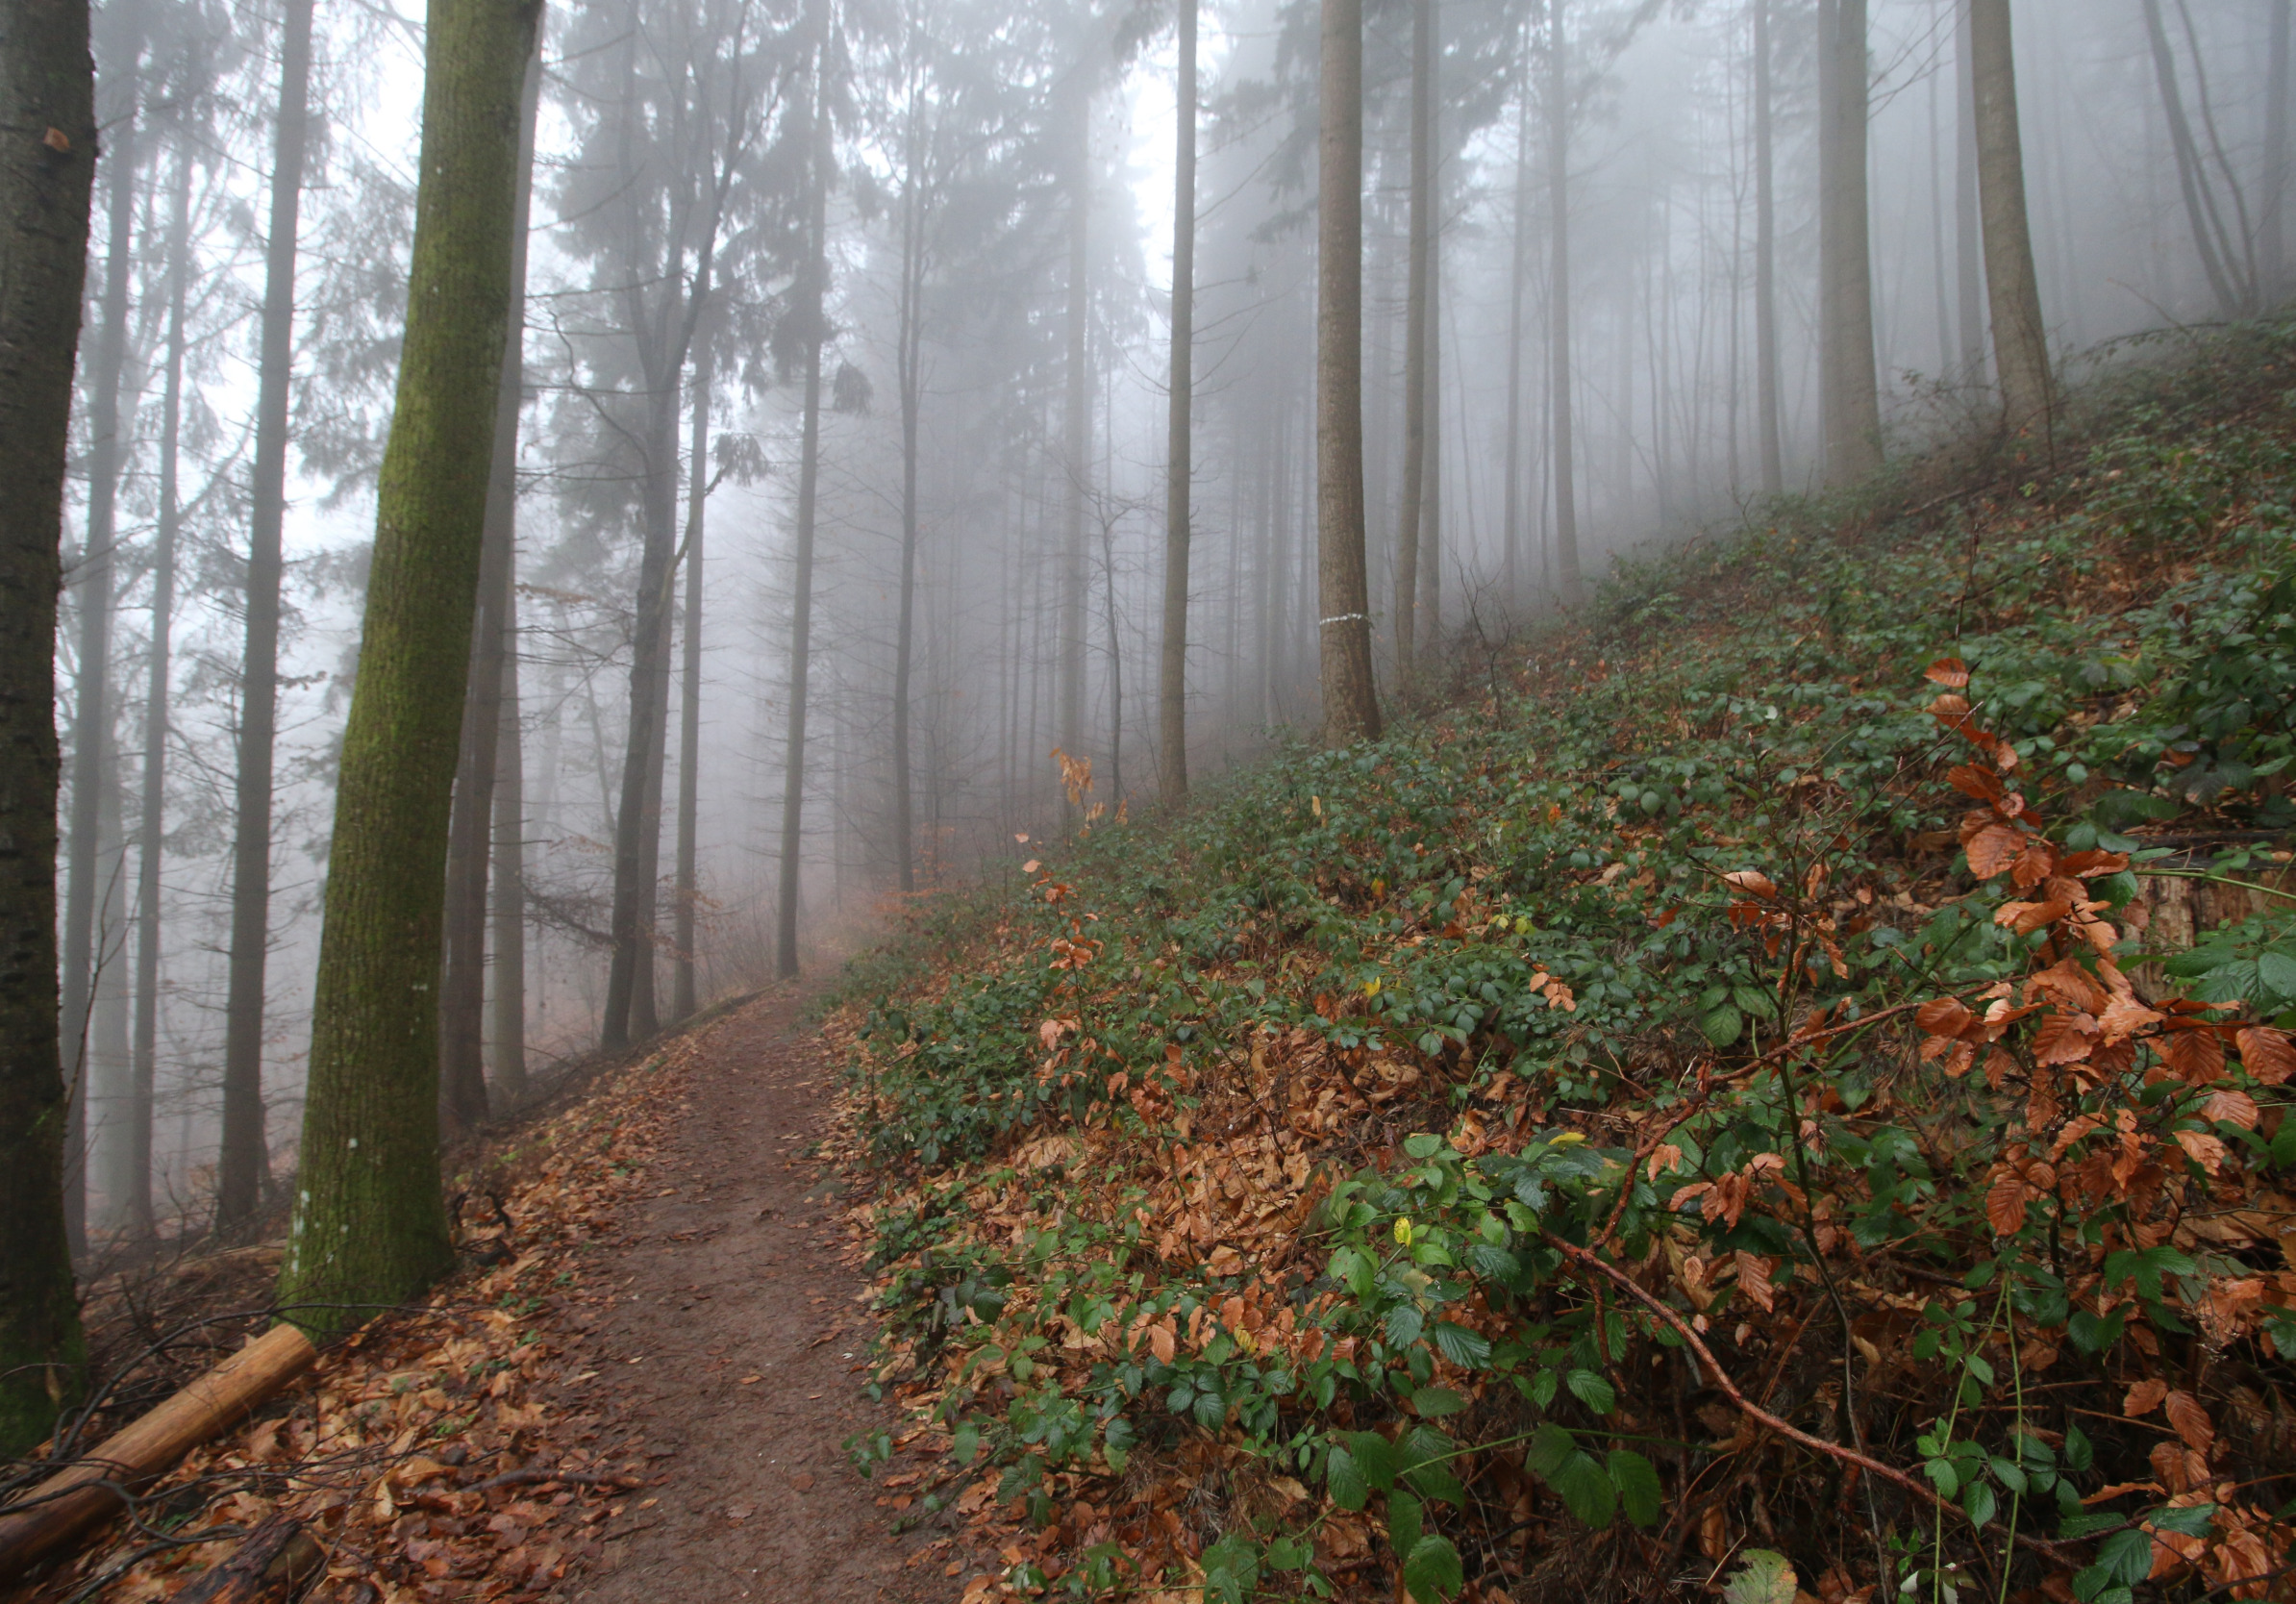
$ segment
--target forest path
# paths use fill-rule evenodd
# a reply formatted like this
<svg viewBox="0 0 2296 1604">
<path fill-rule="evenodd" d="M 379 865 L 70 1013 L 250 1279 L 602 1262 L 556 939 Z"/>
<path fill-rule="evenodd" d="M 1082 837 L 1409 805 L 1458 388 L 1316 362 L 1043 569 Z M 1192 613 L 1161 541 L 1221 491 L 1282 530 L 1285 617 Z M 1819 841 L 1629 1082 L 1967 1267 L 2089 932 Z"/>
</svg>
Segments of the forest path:
<svg viewBox="0 0 2296 1604">
<path fill-rule="evenodd" d="M 601 1271 L 615 1291 L 586 1335 L 585 1364 L 614 1391 L 609 1414 L 637 1430 L 664 1480 L 605 1528 L 605 1561 L 565 1590 L 583 1604 L 709 1604 L 748 1598 L 831 1604 L 935 1604 L 958 1593 L 938 1563 L 919 1558 L 923 1540 L 893 1535 L 893 1515 L 849 1463 L 841 1443 L 859 1430 L 891 1423 L 892 1412 L 860 1391 L 871 1319 L 855 1300 L 863 1279 L 842 1254 L 834 1181 L 801 1156 L 828 1126 L 836 1070 L 827 1044 L 805 1023 L 806 994 L 778 989 L 703 1028 L 670 1132 L 647 1172 L 652 1190 Z"/>
</svg>

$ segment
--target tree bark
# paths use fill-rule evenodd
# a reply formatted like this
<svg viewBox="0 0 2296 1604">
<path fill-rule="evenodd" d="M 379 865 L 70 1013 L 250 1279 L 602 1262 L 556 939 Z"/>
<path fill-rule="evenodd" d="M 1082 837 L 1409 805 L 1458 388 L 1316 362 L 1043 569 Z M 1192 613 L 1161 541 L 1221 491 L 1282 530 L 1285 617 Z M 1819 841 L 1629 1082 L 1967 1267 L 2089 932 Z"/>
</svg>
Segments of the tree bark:
<svg viewBox="0 0 2296 1604">
<path fill-rule="evenodd" d="M 504 608 L 505 648 L 502 655 L 501 734 L 498 738 L 498 770 L 493 821 L 493 983 L 491 1045 L 493 1081 L 502 1108 L 513 1112 L 526 1096 L 524 874 L 525 814 L 516 625 L 517 603 L 514 584 Z"/>
<path fill-rule="evenodd" d="M 217 1215 L 218 1229 L 233 1231 L 254 1217 L 269 1174 L 262 1077 L 282 574 L 282 545 L 300 192 L 307 148 L 313 0 L 286 0 L 282 37 L 282 71 L 270 188 L 264 298 L 260 327 L 258 389 L 238 734 Z"/>
<path fill-rule="evenodd" d="M 492 815 L 491 871 L 493 940 L 491 1027 L 492 1070 L 504 1107 L 514 1109 L 525 1094 L 524 885 L 523 880 L 524 806 L 516 638 L 517 433 L 525 398 L 524 343 L 534 160 L 543 73 L 538 21 L 533 50 L 523 71 L 512 228 L 512 288 L 490 459 L 487 508 L 487 535 L 506 555 L 501 575 L 499 639 L 493 672 L 498 683 Z"/>
<path fill-rule="evenodd" d="M 897 331 L 902 443 L 901 546 L 892 700 L 892 753 L 898 888 L 906 895 L 916 889 L 911 745 L 911 684 L 914 658 L 915 575 L 919 530 L 918 480 L 921 422 L 921 339 L 924 254 L 921 186 L 925 154 L 921 102 L 912 85 L 902 212 L 902 262 Z"/>
<path fill-rule="evenodd" d="M 680 717 L 680 752 L 673 922 L 672 1023 L 692 1016 L 698 1006 L 695 958 L 702 634 L 704 611 L 703 564 L 706 503 L 710 489 L 708 470 L 711 407 L 710 353 L 705 345 L 697 354 L 694 366 L 686 553 L 685 618 L 682 644 Z"/>
<path fill-rule="evenodd" d="M 1161 801 L 1170 808 L 1184 802 L 1188 789 L 1186 755 L 1186 667 L 1192 473 L 1192 371 L 1197 90 L 1197 0 L 1178 0 L 1178 55 L 1176 164 L 1167 443 L 1165 562 L 1159 682 L 1159 785 Z"/>
<path fill-rule="evenodd" d="M 2284 293 L 2285 269 L 2285 211 L 2289 173 L 2289 128 L 2292 13 L 2296 13 L 2296 0 L 2270 0 L 2270 26 L 2263 186 L 2259 220 L 2260 261 L 2267 301 L 2276 301 Z"/>
<path fill-rule="evenodd" d="M 192 164 L 187 149 L 178 154 L 170 206 L 167 291 L 169 299 L 164 344 L 162 418 L 141 774 L 130 1145 L 131 1184 L 123 1222 L 133 1237 L 147 1238 L 157 1230 L 151 1179 L 156 1086 L 167 735 L 170 713 L 172 627 L 181 517 L 179 469 L 189 240 L 188 214 Z"/>
<path fill-rule="evenodd" d="M 1412 0 L 1406 287 L 1404 398 L 1405 420 L 1403 464 L 1394 570 L 1393 631 L 1398 684 L 1408 682 L 1416 666 L 1420 541 L 1427 472 L 1427 409 L 1429 401 L 1429 275 L 1433 220 L 1433 108 L 1434 0 Z"/>
<path fill-rule="evenodd" d="M 289 1318 L 314 1336 L 338 1332 L 419 1292 L 453 1264 L 438 1176 L 437 996 L 448 830 L 512 288 L 522 86 L 539 14 L 537 0 L 431 0 L 426 31 L 423 127 L 407 325 L 390 434 L 378 482 L 376 533 L 358 674 L 343 739 L 314 1000 L 297 1201 L 278 1296 Z"/>
<path fill-rule="evenodd" d="M 1332 747 L 1378 738 L 1382 727 L 1374 678 L 1365 556 L 1361 365 L 1362 20 L 1360 0 L 1321 0 L 1321 76 L 1319 89 L 1317 373 L 1316 406 L 1319 637 L 1323 740 Z"/>
<path fill-rule="evenodd" d="M 2184 107 L 2172 46 L 2164 29 L 2159 0 L 2142 0 L 2142 11 L 2156 80 L 2169 132 L 2180 189 L 2197 253 L 2221 311 L 2226 317 L 2239 317 L 2248 308 L 2247 287 L 2239 281 L 2238 250 L 2223 224 Z"/>
<path fill-rule="evenodd" d="M 87 0 L 39 0 L 0 9 L 0 1217 L 9 1222 L 0 1235 L 0 1455 L 21 1455 L 47 1435 L 61 1408 L 85 1388 L 85 1356 L 62 1203 L 66 1099 L 60 1051 L 55 882 L 60 754 L 55 724 L 54 651 L 61 572 L 59 538 L 97 141 Z"/>
<path fill-rule="evenodd" d="M 1534 58 L 1530 18 L 1526 15 L 1520 44 L 1519 70 L 1522 76 L 1516 132 L 1507 348 L 1507 398 L 1503 508 L 1503 590 L 1509 606 L 1520 597 L 1522 563 L 1521 475 L 1523 306 L 1529 263 L 1529 219 L 1532 191 L 1531 166 L 1532 70 Z"/>
<path fill-rule="evenodd" d="M 1763 491 L 1775 497 L 1784 489 L 1780 354 L 1776 280 L 1777 238 L 1775 197 L 1773 56 L 1771 38 L 1771 0 L 1752 0 L 1754 74 L 1752 117 L 1756 185 L 1756 252 L 1755 336 L 1757 352 L 1758 427 Z"/>
<path fill-rule="evenodd" d="M 452 1123 L 473 1129 L 491 1115 L 485 1072 L 487 953 L 489 865 L 503 722 L 501 701 L 515 563 L 518 429 L 524 395 L 523 349 L 527 219 L 530 213 L 532 155 L 541 85 L 538 54 L 527 66 L 521 93 L 519 173 L 513 216 L 512 299 L 494 414 L 484 539 L 448 850 L 441 996 L 440 1071 L 442 1110 Z"/>
<path fill-rule="evenodd" d="M 1065 519 L 1061 556 L 1057 728 L 1061 748 L 1073 758 L 1084 757 L 1086 654 L 1086 503 L 1088 495 L 1091 408 L 1089 350 L 1089 243 L 1091 104 L 1094 63 L 1077 66 L 1068 179 L 1068 251 L 1065 325 L 1066 350 L 1063 443 L 1065 489 Z"/>
<path fill-rule="evenodd" d="M 1554 486 L 1556 564 L 1558 598 L 1567 606 L 1581 598 L 1584 587 L 1578 540 L 1576 506 L 1568 161 L 1570 119 L 1564 0 L 1547 0 L 1549 34 L 1546 63 L 1547 180 L 1551 263 L 1549 299 L 1551 474 Z"/>
<path fill-rule="evenodd" d="M 829 0 L 812 0 L 819 10 L 815 24 L 807 261 L 797 305 L 803 327 L 806 358 L 795 525 L 792 611 L 775 948 L 776 976 L 789 980 L 799 974 L 799 925 L 812 576 L 819 458 L 820 408 L 828 270 L 826 203 L 832 176 L 829 117 L 826 102 L 828 81 Z"/>
<path fill-rule="evenodd" d="M 42 1483 L 17 1507 L 0 1516 L 0 1583 L 12 1582 L 20 1573 L 123 1508 L 120 1487 L 138 1489 L 168 1468 L 193 1447 L 239 1422 L 311 1365 L 317 1355 L 311 1341 L 295 1327 L 281 1325 L 243 1347 Z"/>
<path fill-rule="evenodd" d="M 2029 226 L 2009 0 L 1970 0 L 1972 55 L 1986 277 L 1990 299 L 1992 344 L 2004 407 L 2004 426 L 2011 436 L 2033 429 L 2049 444 L 2054 405 L 2050 363 Z"/>
<path fill-rule="evenodd" d="M 1971 0 L 1950 0 L 1956 14 L 1956 237 L 1957 288 L 1962 382 L 1977 386 L 1984 381 L 1986 345 L 1979 166 L 1976 122 L 1974 59 L 1971 32 Z"/>
<path fill-rule="evenodd" d="M 1868 201 L 1868 95 L 1866 0 L 1819 0 L 1820 334 L 1826 477 L 1830 484 L 1847 484 L 1876 470 L 1882 462 L 1878 378 L 1876 368 Z"/>
<path fill-rule="evenodd" d="M 65 1217 L 75 1252 L 86 1250 L 87 1162 L 103 1116 L 90 1119 L 103 1090 L 104 1115 L 112 1114 L 112 1086 L 99 1087 L 91 1038 L 96 987 L 109 958 L 98 930 L 106 855 L 101 818 L 106 794 L 116 781 L 112 769 L 111 641 L 113 606 L 116 491 L 120 466 L 120 385 L 126 359 L 128 300 L 136 192 L 136 107 L 132 99 L 110 120 L 111 144 L 102 157 L 108 188 L 106 274 L 96 338 L 89 355 L 88 494 L 85 539 L 72 581 L 80 595 L 72 741 L 72 793 L 67 833 L 62 984 L 63 1062 L 75 1133 L 65 1155 Z M 130 49 L 130 76 L 139 51 Z"/>
</svg>

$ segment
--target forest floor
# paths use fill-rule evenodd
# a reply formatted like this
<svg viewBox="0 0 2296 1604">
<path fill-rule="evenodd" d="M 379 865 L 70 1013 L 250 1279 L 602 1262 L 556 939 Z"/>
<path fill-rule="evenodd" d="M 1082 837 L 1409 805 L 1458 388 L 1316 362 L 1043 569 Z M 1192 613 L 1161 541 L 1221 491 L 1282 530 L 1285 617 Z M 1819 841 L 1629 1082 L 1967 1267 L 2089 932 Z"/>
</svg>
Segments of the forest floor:
<svg viewBox="0 0 2296 1604">
<path fill-rule="evenodd" d="M 820 1036 L 804 1025 L 805 997 L 786 992 L 758 999 L 706 1029 L 688 1065 L 683 1105 L 649 1174 L 653 1193 L 619 1247 L 613 1301 L 586 1335 L 587 1366 L 613 1377 L 614 1414 L 639 1427 L 667 1474 L 651 1509 L 632 1509 L 609 1528 L 598 1568 L 568 1586 L 569 1597 L 605 1604 L 802 1597 L 819 1604 L 954 1597 L 956 1589 L 921 1538 L 895 1538 L 882 1496 L 853 1469 L 839 1444 L 876 1422 L 879 1412 L 858 1391 L 874 1318 L 856 1307 L 862 1284 L 837 1217 L 836 1183 L 807 1159 L 832 1106 L 834 1067 Z"/>
<path fill-rule="evenodd" d="M 337 1347 L 244 1427 L 193 1453 L 87 1550 L 2 1597 L 10 1604 L 134 1604 L 184 1594 L 260 1541 L 263 1522 L 296 1520 L 317 1540 L 327 1565 L 303 1594 L 308 1604 L 459 1604 L 479 1600 L 683 1601 L 805 1598 L 820 1604 L 924 1604 L 957 1595 L 952 1536 L 899 1533 L 908 1495 L 863 1479 L 843 1445 L 888 1439 L 894 1412 L 863 1395 L 876 1317 L 863 1309 L 860 1226 L 846 1224 L 833 1168 L 818 1157 L 834 1111 L 836 1065 L 806 989 L 775 988 L 617 1063 L 586 1066 L 452 1165 L 461 1268 L 422 1306 L 386 1316 Z M 80 1436 L 96 1441 L 269 1323 L 262 1312 L 278 1242 L 196 1254 L 95 1282 L 88 1302 L 112 1389 Z"/>
</svg>

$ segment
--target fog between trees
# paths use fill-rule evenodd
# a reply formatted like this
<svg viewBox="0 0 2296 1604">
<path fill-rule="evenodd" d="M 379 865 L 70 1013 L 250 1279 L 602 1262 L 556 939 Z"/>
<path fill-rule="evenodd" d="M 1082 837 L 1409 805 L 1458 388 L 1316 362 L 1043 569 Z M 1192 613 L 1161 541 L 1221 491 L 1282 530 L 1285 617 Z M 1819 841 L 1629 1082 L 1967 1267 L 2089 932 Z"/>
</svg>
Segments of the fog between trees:
<svg viewBox="0 0 2296 1604">
<path fill-rule="evenodd" d="M 1347 731 L 1324 651 L 1364 635 L 1383 710 L 1442 681 L 1451 653 L 1581 599 L 1610 559 L 1999 416 L 2045 441 L 2053 364 L 2109 361 L 2126 336 L 2260 311 L 2285 290 L 2290 21 L 2288 0 L 1362 0 L 1360 99 L 1318 105 L 1355 1 L 1116 6 L 946 0 L 580 0 L 547 8 L 525 81 L 510 371 L 498 400 L 447 860 L 439 976 L 441 1103 L 449 1127 L 485 1122 L 580 1054 L 641 1040 L 723 993 L 827 963 L 894 897 L 1003 867 L 1103 813 L 1148 808 L 1287 736 Z M 66 1226 L 84 1257 L 148 1234 L 244 1226 L 296 1168 L 324 883 L 408 300 L 425 18 L 391 8 L 107 0 L 92 14 L 99 146 L 64 499 L 55 714 L 62 744 L 58 895 Z M 1360 459 L 1335 461 L 1315 367 L 1346 176 L 1329 158 L 1360 116 Z M 1347 471 L 1360 472 L 1363 605 L 1333 608 L 1330 572 Z M 1193 151 L 1182 151 L 1175 83 L 1194 77 Z M 1194 200 L 1175 293 L 1175 196 Z"/>
</svg>

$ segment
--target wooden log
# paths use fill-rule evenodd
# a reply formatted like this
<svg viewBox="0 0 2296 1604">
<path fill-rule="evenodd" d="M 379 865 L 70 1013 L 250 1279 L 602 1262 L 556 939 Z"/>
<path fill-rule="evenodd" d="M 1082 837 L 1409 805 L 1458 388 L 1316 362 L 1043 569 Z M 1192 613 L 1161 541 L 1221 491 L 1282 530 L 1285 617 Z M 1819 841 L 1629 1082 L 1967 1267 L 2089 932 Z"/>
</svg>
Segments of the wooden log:
<svg viewBox="0 0 2296 1604">
<path fill-rule="evenodd" d="M 220 1363 L 0 1514 L 0 1584 L 9 1581 L 126 1506 L 128 1493 L 165 1472 L 189 1449 L 237 1424 L 312 1364 L 317 1352 L 300 1329 L 283 1323 Z"/>
<path fill-rule="evenodd" d="M 176 1598 L 176 1604 L 286 1604 L 325 1566 L 326 1552 L 307 1529 L 291 1516 L 274 1515 L 259 1524 L 228 1558 L 191 1582 Z"/>
</svg>

